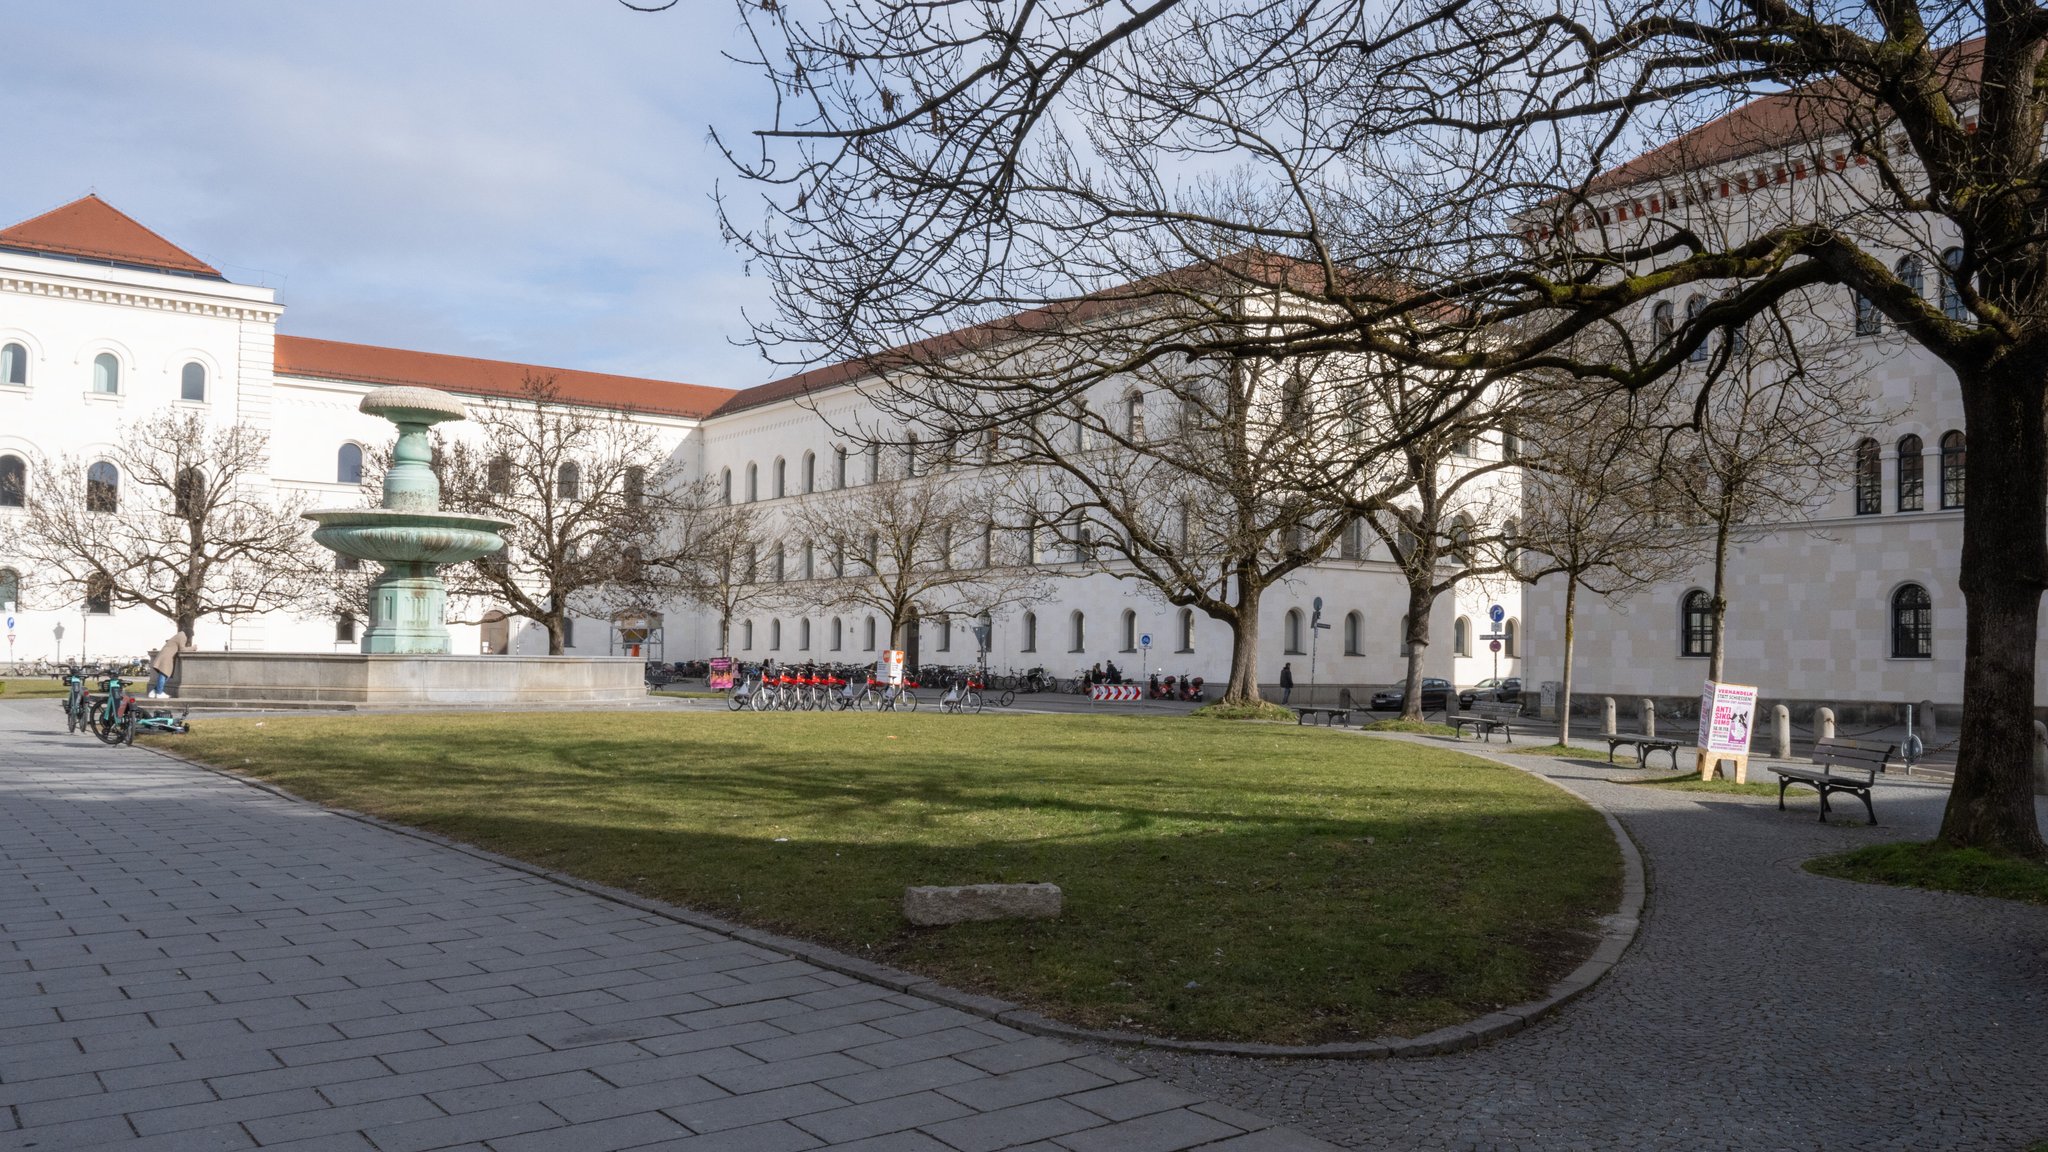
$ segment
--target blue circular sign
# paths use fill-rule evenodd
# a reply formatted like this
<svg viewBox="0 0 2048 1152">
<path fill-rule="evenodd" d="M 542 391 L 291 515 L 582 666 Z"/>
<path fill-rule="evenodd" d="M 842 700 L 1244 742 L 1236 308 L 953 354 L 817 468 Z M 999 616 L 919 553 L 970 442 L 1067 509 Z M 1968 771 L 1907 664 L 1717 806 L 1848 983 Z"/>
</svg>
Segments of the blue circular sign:
<svg viewBox="0 0 2048 1152">
<path fill-rule="evenodd" d="M 1490 620 L 1497 625 L 1503 621 L 1505 614 L 1503 607 L 1497 604 L 1490 606 L 1489 613 Z"/>
<path fill-rule="evenodd" d="M 1148 648 L 1152 645 L 1152 639 L 1150 634 L 1142 634 L 1139 638 L 1139 643 L 1141 647 Z"/>
</svg>

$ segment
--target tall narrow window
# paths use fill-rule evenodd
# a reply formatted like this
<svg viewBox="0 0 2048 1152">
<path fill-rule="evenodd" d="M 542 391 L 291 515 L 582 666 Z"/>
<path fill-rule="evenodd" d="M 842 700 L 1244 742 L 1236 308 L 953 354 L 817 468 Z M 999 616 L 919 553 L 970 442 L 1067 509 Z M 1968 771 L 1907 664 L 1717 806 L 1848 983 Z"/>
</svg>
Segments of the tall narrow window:
<svg viewBox="0 0 2048 1152">
<path fill-rule="evenodd" d="M 786 547 L 779 543 L 775 546 L 772 556 L 772 564 L 771 571 L 773 580 L 780 583 L 787 579 Z"/>
<path fill-rule="evenodd" d="M 1289 609 L 1284 618 L 1283 625 L 1283 633 L 1284 653 L 1289 654 L 1301 654 L 1305 651 L 1304 644 L 1304 619 L 1299 609 Z"/>
<path fill-rule="evenodd" d="M 808 494 L 815 491 L 816 469 L 816 457 L 814 452 L 806 451 L 802 457 L 800 478 L 803 492 Z"/>
<path fill-rule="evenodd" d="M 493 457 L 486 465 L 486 486 L 488 494 L 501 497 L 510 495 L 512 487 L 512 464 L 509 457 L 501 454 Z"/>
<path fill-rule="evenodd" d="M 929 625 L 935 633 L 936 650 L 943 652 L 951 651 L 951 627 L 950 614 L 941 613 L 933 617 Z"/>
<path fill-rule="evenodd" d="M 1943 435 L 1940 441 L 1940 459 L 1941 507 L 1947 509 L 1964 508 L 1966 466 L 1965 451 L 1966 447 L 1965 434 L 1959 430 L 1951 430 Z"/>
<path fill-rule="evenodd" d="M 750 503 L 759 500 L 759 486 L 758 465 L 751 462 L 747 465 L 746 476 L 746 500 Z"/>
<path fill-rule="evenodd" d="M 1693 295 L 1686 301 L 1686 320 L 1689 326 L 1700 316 L 1706 305 L 1705 298 L 1700 295 Z M 1709 354 L 1709 341 L 1703 337 L 1688 355 L 1688 360 L 1696 362 L 1705 360 Z"/>
<path fill-rule="evenodd" d="M 870 445 L 867 452 L 866 483 L 875 483 L 880 479 L 881 459 L 881 446 L 878 442 Z"/>
<path fill-rule="evenodd" d="M 1892 598 L 1892 619 L 1891 656 L 1900 659 L 1923 659 L 1932 657 L 1932 607 L 1931 598 L 1925 588 L 1917 584 L 1908 584 L 1899 588 Z"/>
<path fill-rule="evenodd" d="M 1086 647 L 1085 618 L 1083 612 L 1077 610 L 1071 613 L 1070 619 L 1071 641 L 1071 652 L 1084 652 Z"/>
<path fill-rule="evenodd" d="M 1669 300 L 1656 302 L 1651 311 L 1651 325 L 1654 347 L 1659 350 L 1668 346 L 1676 334 L 1676 323 L 1674 306 Z"/>
<path fill-rule="evenodd" d="M 836 446 L 834 450 L 834 462 L 833 483 L 834 489 L 844 489 L 848 483 L 848 456 L 847 449 L 843 446 Z"/>
<path fill-rule="evenodd" d="M 1362 655 L 1362 617 L 1360 613 L 1353 611 L 1346 614 L 1344 621 L 1344 653 L 1351 656 Z"/>
<path fill-rule="evenodd" d="M 903 458 L 904 474 L 909 477 L 915 477 L 919 475 L 921 466 L 919 455 L 919 439 L 915 431 L 907 434 L 906 440 L 903 446 Z"/>
<path fill-rule="evenodd" d="M 572 648 L 576 647 L 575 636 L 575 618 L 565 616 L 562 620 L 563 647 Z"/>
<path fill-rule="evenodd" d="M 111 579 L 102 573 L 94 573 L 85 581 L 84 612 L 90 615 L 110 615 L 112 611 L 113 583 Z"/>
<path fill-rule="evenodd" d="M 27 471 L 24 459 L 16 454 L 0 455 L 0 507 L 25 508 L 27 485 Z"/>
<path fill-rule="evenodd" d="M 721 470 L 720 484 L 722 503 L 726 505 L 731 505 L 733 501 L 733 481 L 731 469 L 728 467 Z"/>
<path fill-rule="evenodd" d="M 1942 253 L 1943 273 L 1940 278 L 1940 302 L 1943 313 L 1949 320 L 1964 321 L 1970 317 L 1959 285 L 1963 255 L 1961 248 L 1950 248 Z"/>
<path fill-rule="evenodd" d="M 1894 272 L 1903 285 L 1916 297 L 1924 295 L 1924 280 L 1922 263 L 1917 255 L 1908 254 L 1903 256 L 1896 262 Z"/>
<path fill-rule="evenodd" d="M 359 445 L 352 443 L 345 443 L 337 450 L 336 465 L 336 479 L 337 483 L 357 484 L 362 481 L 364 463 L 363 452 Z"/>
<path fill-rule="evenodd" d="M 357 621 L 353 613 L 343 612 L 336 618 L 334 640 L 338 643 L 352 643 L 357 641 Z"/>
<path fill-rule="evenodd" d="M 1865 438 L 1856 447 L 1854 468 L 1855 510 L 1856 515 L 1879 514 L 1882 510 L 1881 449 L 1876 439 Z"/>
<path fill-rule="evenodd" d="M 1468 657 L 1472 654 L 1471 643 L 1471 623 L 1469 618 L 1460 616 L 1454 621 L 1454 654 L 1463 657 Z"/>
<path fill-rule="evenodd" d="M 10 342 L 0 346 L 0 385 L 15 386 L 27 386 L 27 349 L 22 343 Z"/>
<path fill-rule="evenodd" d="M 20 574 L 12 568 L 0 568 L 0 610 L 12 612 L 17 610 L 20 599 Z"/>
<path fill-rule="evenodd" d="M 1901 438 L 1898 444 L 1897 479 L 1897 511 L 1916 511 L 1924 509 L 1924 443 L 1916 433 Z"/>
<path fill-rule="evenodd" d="M 1024 652 L 1035 652 L 1037 643 L 1037 620 L 1034 612 L 1027 611 L 1022 615 L 1021 628 L 1022 633 L 1020 650 Z"/>
<path fill-rule="evenodd" d="M 799 621 L 798 640 L 798 649 L 807 652 L 811 646 L 811 623 L 807 616 Z"/>
<path fill-rule="evenodd" d="M 557 498 L 572 500 L 578 498 L 580 491 L 580 466 L 572 461 L 566 461 L 559 465 L 557 475 Z"/>
<path fill-rule="evenodd" d="M 773 463 L 773 496 L 779 498 L 787 495 L 787 464 L 785 459 L 778 457 Z"/>
<path fill-rule="evenodd" d="M 776 619 L 770 621 L 769 630 L 769 651 L 777 651 L 781 650 L 782 636 L 781 620 Z"/>
<path fill-rule="evenodd" d="M 1138 635 L 1136 614 L 1133 610 L 1125 609 L 1121 615 L 1122 639 L 1122 652 L 1135 652 L 1138 648 Z"/>
<path fill-rule="evenodd" d="M 750 619 L 742 622 L 741 631 L 742 649 L 751 651 L 754 645 L 754 622 Z"/>
<path fill-rule="evenodd" d="M 188 362 L 183 367 L 181 373 L 181 399 L 185 401 L 202 402 L 206 399 L 207 376 L 205 367 L 197 362 Z"/>
<path fill-rule="evenodd" d="M 1713 653 L 1713 634 L 1711 596 L 1705 591 L 1696 589 L 1687 593 L 1682 600 L 1681 655 L 1685 657 L 1711 657 Z"/>
<path fill-rule="evenodd" d="M 1360 560 L 1365 558 L 1367 547 L 1366 535 L 1367 525 L 1363 518 L 1355 518 L 1347 523 L 1340 538 L 1339 555 L 1341 559 Z"/>
<path fill-rule="evenodd" d="M 830 637 L 830 649 L 835 652 L 843 650 L 843 620 L 837 616 L 831 619 Z"/>
<path fill-rule="evenodd" d="M 802 579 L 811 580 L 815 578 L 815 544 L 806 541 L 803 548 L 802 563 Z"/>
<path fill-rule="evenodd" d="M 1874 300 L 1860 292 L 1852 291 L 1854 310 L 1854 331 L 1856 335 L 1876 335 L 1882 331 L 1883 318 Z"/>
<path fill-rule="evenodd" d="M 1518 657 L 1518 644 L 1519 622 L 1518 618 L 1509 617 L 1502 626 L 1502 655 L 1507 658 L 1513 659 Z"/>
<path fill-rule="evenodd" d="M 630 508 L 636 508 L 644 505 L 645 493 L 645 469 L 638 466 L 628 466 L 623 473 L 623 493 L 625 505 Z"/>
<path fill-rule="evenodd" d="M 197 467 L 187 467 L 178 473 L 173 486 L 174 511 L 177 517 L 189 521 L 204 519 L 207 501 L 206 485 L 203 473 Z"/>
<path fill-rule="evenodd" d="M 90 465 L 87 470 L 85 507 L 88 512 L 112 513 L 118 510 L 120 477 L 117 467 L 108 462 L 100 461 Z"/>
<path fill-rule="evenodd" d="M 1144 399 L 1142 393 L 1134 389 L 1125 396 L 1125 410 L 1126 438 L 1135 443 L 1142 443 L 1145 437 Z"/>
<path fill-rule="evenodd" d="M 870 616 L 865 619 L 864 628 L 864 650 L 873 652 L 876 648 L 877 624 L 875 617 Z"/>
<path fill-rule="evenodd" d="M 101 353 L 95 357 L 93 369 L 93 391 L 102 394 L 118 394 L 120 390 L 120 364 L 118 359 L 113 353 Z"/>
</svg>

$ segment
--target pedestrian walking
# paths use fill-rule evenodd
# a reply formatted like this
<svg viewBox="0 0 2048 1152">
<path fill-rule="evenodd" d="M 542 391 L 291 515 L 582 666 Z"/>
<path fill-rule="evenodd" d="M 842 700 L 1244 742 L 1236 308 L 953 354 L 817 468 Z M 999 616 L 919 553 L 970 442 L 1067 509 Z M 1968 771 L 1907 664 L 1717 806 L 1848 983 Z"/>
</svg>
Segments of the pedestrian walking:
<svg viewBox="0 0 2048 1152">
<path fill-rule="evenodd" d="M 1290 663 L 1284 663 L 1279 675 L 1279 682 L 1282 692 L 1282 705 L 1289 703 L 1294 682 Z"/>
<path fill-rule="evenodd" d="M 147 696 L 154 699 L 168 698 L 168 682 L 176 672 L 178 659 L 182 652 L 191 646 L 186 632 L 180 630 L 162 644 L 155 654 L 152 663 L 151 686 Z"/>
</svg>

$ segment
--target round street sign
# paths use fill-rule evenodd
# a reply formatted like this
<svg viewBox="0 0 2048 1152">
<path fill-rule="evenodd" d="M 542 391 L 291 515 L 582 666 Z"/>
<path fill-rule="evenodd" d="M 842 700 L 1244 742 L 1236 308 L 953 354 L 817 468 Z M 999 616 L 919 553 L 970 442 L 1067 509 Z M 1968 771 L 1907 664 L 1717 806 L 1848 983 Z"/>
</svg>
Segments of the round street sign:
<svg viewBox="0 0 2048 1152">
<path fill-rule="evenodd" d="M 1142 634 L 1139 638 L 1140 647 L 1149 648 L 1152 644 L 1152 639 L 1150 634 Z"/>
<path fill-rule="evenodd" d="M 1502 622 L 1505 616 L 1505 612 L 1502 606 L 1495 604 L 1490 607 L 1489 612 L 1489 617 L 1493 623 L 1498 624 Z"/>
<path fill-rule="evenodd" d="M 1318 612 L 1323 608 L 1323 599 L 1319 596 L 1312 599 L 1312 609 Z"/>
<path fill-rule="evenodd" d="M 1490 650 L 1496 653 L 1502 651 L 1502 642 L 1498 640 L 1494 640 L 1489 643 Z"/>
</svg>

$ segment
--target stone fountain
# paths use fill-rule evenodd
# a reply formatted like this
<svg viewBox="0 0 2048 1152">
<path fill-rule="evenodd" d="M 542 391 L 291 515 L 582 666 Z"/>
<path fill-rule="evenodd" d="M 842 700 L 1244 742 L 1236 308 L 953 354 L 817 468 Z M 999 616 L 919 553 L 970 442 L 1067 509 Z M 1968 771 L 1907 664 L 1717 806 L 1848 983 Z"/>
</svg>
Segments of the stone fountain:
<svg viewBox="0 0 2048 1152">
<path fill-rule="evenodd" d="M 416 387 L 386 387 L 371 392 L 359 403 L 359 411 L 389 419 L 400 430 L 377 508 L 316 510 L 304 515 L 319 524 L 313 540 L 340 554 L 378 563 L 384 569 L 371 586 L 369 627 L 362 636 L 361 651 L 370 654 L 445 654 L 451 651 L 445 621 L 446 591 L 438 570 L 442 565 L 466 562 L 495 552 L 504 546 L 505 521 L 441 511 L 439 481 L 432 469 L 428 430 L 436 423 L 466 419 L 466 408 L 457 398 L 435 390 Z"/>
<path fill-rule="evenodd" d="M 638 658 L 451 653 L 441 566 L 487 557 L 504 546 L 505 521 L 441 510 L 439 481 L 431 468 L 429 430 L 434 424 L 467 418 L 463 403 L 449 394 L 420 387 L 386 387 L 363 396 L 358 410 L 390 420 L 399 432 L 378 507 L 309 511 L 314 541 L 340 554 L 376 563 L 383 569 L 371 586 L 370 621 L 357 653 L 195 652 L 182 656 L 174 694 L 196 707 L 241 708 L 397 709 L 451 707 L 613 706 L 647 702 L 642 663 Z"/>
</svg>

